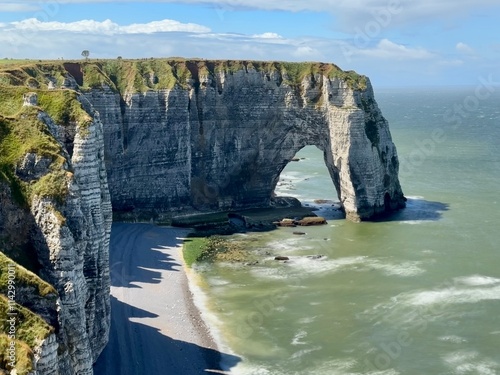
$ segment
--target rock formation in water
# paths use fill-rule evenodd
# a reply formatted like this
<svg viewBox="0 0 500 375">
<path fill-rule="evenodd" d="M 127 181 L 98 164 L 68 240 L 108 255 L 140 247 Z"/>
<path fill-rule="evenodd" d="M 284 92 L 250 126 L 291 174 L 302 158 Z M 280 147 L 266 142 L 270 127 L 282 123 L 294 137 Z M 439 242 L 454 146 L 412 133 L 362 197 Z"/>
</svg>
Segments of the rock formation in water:
<svg viewBox="0 0 500 375">
<path fill-rule="evenodd" d="M 121 83 L 115 73 L 113 85 L 102 85 L 86 92 L 85 96 L 101 115 L 105 134 L 105 151 L 112 202 L 115 212 L 130 213 L 129 217 L 143 218 L 168 216 L 173 212 L 216 211 L 268 206 L 282 170 L 305 145 L 314 145 L 323 151 L 325 163 L 348 219 L 355 220 L 371 219 L 378 214 L 404 207 L 404 199 L 398 179 L 398 160 L 387 122 L 377 106 L 369 80 L 352 72 L 347 73 L 330 64 L 291 64 L 283 63 L 187 61 L 171 62 L 166 73 L 175 84 L 161 88 L 162 77 L 152 64 L 144 63 L 138 80 L 141 90 L 119 90 Z M 182 82 L 180 71 L 187 78 Z M 80 80 L 85 81 L 85 71 Z"/>
<path fill-rule="evenodd" d="M 36 323 L 38 335 L 27 334 L 21 323 L 17 339 L 30 364 L 27 368 L 42 374 L 92 374 L 92 365 L 106 343 L 109 329 L 109 275 L 108 252 L 112 207 L 118 218 L 168 220 L 176 215 L 269 206 L 281 171 L 302 147 L 315 144 L 323 153 L 325 162 L 348 220 L 364 220 L 404 206 L 404 199 L 398 180 L 398 159 L 387 123 L 378 109 L 369 80 L 352 72 L 344 72 L 333 64 L 217 61 L 153 60 L 123 61 L 34 64 L 0 69 L 0 250 L 9 256 L 0 259 L 2 265 L 20 263 L 15 273 L 23 297 L 16 298 L 16 308 Z M 4 297 L 0 297 L 1 313 L 10 302 Z M 6 269 L 1 267 L 0 280 L 6 280 Z M 0 333 L 0 344 L 6 343 L 5 333 Z M 5 285 L 0 284 L 0 294 L 6 294 Z"/>
</svg>

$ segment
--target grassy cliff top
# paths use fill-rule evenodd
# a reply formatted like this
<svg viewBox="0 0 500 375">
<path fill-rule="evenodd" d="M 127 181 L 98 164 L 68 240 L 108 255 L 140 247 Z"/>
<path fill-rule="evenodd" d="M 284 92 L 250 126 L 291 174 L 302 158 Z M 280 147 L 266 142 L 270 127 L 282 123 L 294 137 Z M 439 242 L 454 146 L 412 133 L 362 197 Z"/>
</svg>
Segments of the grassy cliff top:
<svg viewBox="0 0 500 375">
<path fill-rule="evenodd" d="M 212 76 L 222 72 L 232 74 L 241 71 L 256 71 L 264 74 L 279 73 L 283 82 L 292 85 L 298 85 L 307 76 L 321 74 L 331 79 L 342 79 L 352 88 L 362 90 L 366 88 L 366 77 L 351 71 L 344 71 L 334 64 L 315 62 L 291 62 L 236 60 L 213 60 L 170 58 L 168 59 L 153 59 L 131 60 L 125 59 L 103 60 L 73 61 L 38 61 L 0 60 L 0 85 L 3 84 L 43 89 L 47 89 L 50 84 L 59 87 L 64 84 L 69 72 L 81 89 L 97 88 L 106 85 L 122 93 L 162 89 L 171 89 L 177 86 L 182 87 L 187 87 L 190 80 L 197 82 L 203 76 Z"/>
</svg>

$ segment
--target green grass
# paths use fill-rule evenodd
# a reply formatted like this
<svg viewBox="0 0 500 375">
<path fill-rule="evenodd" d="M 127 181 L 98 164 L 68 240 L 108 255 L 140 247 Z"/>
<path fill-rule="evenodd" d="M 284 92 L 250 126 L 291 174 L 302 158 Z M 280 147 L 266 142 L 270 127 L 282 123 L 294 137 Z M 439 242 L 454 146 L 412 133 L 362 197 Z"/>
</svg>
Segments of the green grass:
<svg viewBox="0 0 500 375">
<path fill-rule="evenodd" d="M 245 262 L 253 260 L 253 257 L 247 252 L 244 249 L 238 241 L 230 240 L 218 235 L 215 235 L 207 237 L 200 237 L 192 236 L 187 238 L 184 243 L 183 250 L 184 261 L 189 268 L 195 263 L 204 261 L 213 262 Z"/>
<path fill-rule="evenodd" d="M 24 86 L 28 88 L 39 88 L 44 89 L 48 88 L 49 81 L 48 76 L 59 86 L 65 81 L 66 71 L 62 62 L 58 61 L 49 61 L 37 62 L 30 60 L 21 60 L 16 62 L 0 64 L 0 84 L 6 84 L 18 86 Z"/>
<path fill-rule="evenodd" d="M 0 66 L 3 65 L 5 66 L 10 65 L 18 65 L 30 63 L 34 63 L 39 60 L 21 59 L 11 59 L 3 58 L 5 59 L 0 59 Z"/>
<path fill-rule="evenodd" d="M 27 309 L 15 303 L 16 321 L 16 347 L 17 355 L 16 366 L 17 374 L 27 374 L 33 370 L 32 355 L 33 357 L 33 349 L 38 345 L 40 341 L 46 339 L 50 334 L 54 332 L 54 328 L 49 325 L 39 316 Z M 10 340 L 7 336 L 10 328 L 9 324 L 7 320 L 10 318 L 7 314 L 9 310 L 8 298 L 0 294 L 0 364 L 4 364 L 2 368 L 6 369 L 5 364 L 8 360 L 6 357 L 7 350 Z"/>
<path fill-rule="evenodd" d="M 190 267 L 196 262 L 199 261 L 206 250 L 208 245 L 208 237 L 193 237 L 189 236 L 184 242 L 183 247 L 183 254 L 184 260 L 187 266 Z"/>
<path fill-rule="evenodd" d="M 17 115 L 21 111 L 23 104 L 23 95 L 31 90 L 27 88 L 22 86 L 14 86 L 4 85 L 0 83 L 0 115 L 6 116 L 8 117 Z"/>
<path fill-rule="evenodd" d="M 8 336 L 10 327 L 8 321 L 9 303 L 7 298 L 9 275 L 8 273 L 9 265 L 14 264 L 15 270 L 15 290 L 17 294 L 23 291 L 31 290 L 41 297 L 52 299 L 54 306 L 58 297 L 58 295 L 54 287 L 41 279 L 37 275 L 14 263 L 11 259 L 0 251 L 0 368 L 5 369 L 8 362 L 7 351 L 11 341 Z M 15 326 L 16 330 L 16 338 L 15 342 L 16 350 L 16 366 L 17 374 L 27 374 L 33 370 L 33 350 L 40 342 L 54 332 L 54 328 L 45 322 L 41 317 L 22 306 L 16 303 L 14 307 L 16 322 Z M 27 298 L 24 294 L 22 298 Z"/>
<path fill-rule="evenodd" d="M 77 98 L 77 92 L 70 90 L 41 90 L 39 91 L 35 91 L 38 95 L 38 101 L 39 107 L 49 114 L 49 115 L 58 125 L 67 125 L 73 122 L 77 122 L 82 128 L 86 128 L 92 121 L 91 117 L 82 107 Z"/>
<path fill-rule="evenodd" d="M 39 296 L 44 297 L 57 298 L 57 293 L 54 287 L 32 272 L 17 264 L 2 252 L 0 252 L 0 293 L 6 294 L 8 277 L 8 268 L 9 264 L 15 264 L 15 281 L 17 286 L 22 287 L 32 287 L 37 290 Z"/>
<path fill-rule="evenodd" d="M 16 339 L 15 343 L 16 361 L 16 365 L 15 367 L 17 375 L 27 375 L 32 372 L 33 368 L 33 364 L 32 360 L 33 356 L 33 352 L 31 348 L 24 342 Z M 7 351 L 10 345 L 11 341 L 7 334 L 0 333 L 0 369 L 10 369 L 9 362 L 10 362 Z M 0 374 L 8 374 L 4 372 L 0 370 Z"/>
<path fill-rule="evenodd" d="M 231 60 L 214 60 L 171 58 L 167 59 L 144 59 L 140 60 L 120 59 L 77 61 L 46 61 L 40 62 L 20 60 L 4 60 L 0 67 L 0 83 L 37 86 L 41 88 L 46 88 L 48 83 L 46 76 L 54 76 L 58 84 L 62 83 L 66 74 L 64 63 L 75 63 L 80 65 L 83 73 L 83 82 L 82 89 L 101 88 L 104 84 L 121 93 L 132 92 L 143 92 L 151 90 L 171 89 L 178 86 L 186 89 L 189 79 L 205 75 L 215 75 L 221 72 L 232 74 L 242 70 L 254 70 L 265 73 L 278 72 L 282 75 L 284 81 L 290 85 L 298 85 L 307 75 L 322 74 L 331 79 L 336 78 L 344 80 L 350 88 L 362 90 L 366 89 L 366 77 L 351 71 L 343 71 L 337 65 L 315 62 L 287 62 Z"/>
<path fill-rule="evenodd" d="M 68 192 L 67 187 L 68 177 L 67 172 L 63 170 L 64 159 L 60 145 L 55 140 L 48 131 L 46 125 L 36 118 L 37 110 L 29 107 L 23 109 L 16 118 L 8 118 L 0 116 L 0 179 L 7 182 L 11 188 L 15 200 L 21 205 L 26 207 L 31 200 L 34 193 L 42 197 L 53 197 L 59 202 L 63 201 Z M 48 174 L 36 181 L 29 183 L 21 181 L 15 174 L 15 168 L 25 155 L 30 152 L 52 159 Z"/>
<path fill-rule="evenodd" d="M 77 98 L 77 93 L 71 90 L 55 90 L 37 89 L 21 86 L 8 86 L 0 84 L 0 179 L 8 182 L 16 202 L 24 206 L 30 201 L 33 194 L 43 197 L 53 197 L 61 204 L 67 194 L 67 183 L 70 176 L 62 169 L 66 161 L 60 146 L 50 133 L 46 125 L 37 118 L 39 111 L 43 109 L 58 125 L 67 126 L 77 123 L 83 136 L 88 125 L 92 122 L 92 118 L 82 107 Z M 32 153 L 49 158 L 52 162 L 49 173 L 34 183 L 27 184 L 18 179 L 15 173 L 15 169 L 18 164 L 27 153 Z M 39 107 L 23 107 L 23 95 L 29 92 L 37 93 Z M 30 71 L 34 76 L 44 69 L 36 67 L 32 69 L 24 67 L 20 76 Z"/>
</svg>

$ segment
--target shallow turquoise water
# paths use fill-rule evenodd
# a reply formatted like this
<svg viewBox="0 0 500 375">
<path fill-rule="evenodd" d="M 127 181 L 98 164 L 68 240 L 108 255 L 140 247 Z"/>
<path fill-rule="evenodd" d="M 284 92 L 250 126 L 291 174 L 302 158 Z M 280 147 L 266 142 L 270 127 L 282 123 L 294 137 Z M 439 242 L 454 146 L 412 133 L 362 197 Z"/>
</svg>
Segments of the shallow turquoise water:
<svg viewBox="0 0 500 375">
<path fill-rule="evenodd" d="M 322 214 L 330 218 L 327 226 L 307 228 L 305 236 L 292 235 L 293 228 L 284 228 L 271 232 L 232 236 L 241 241 L 260 260 L 254 266 L 218 265 L 199 265 L 197 269 L 205 281 L 204 292 L 224 344 L 243 359 L 234 372 L 248 374 L 398 374 L 406 375 L 439 374 L 500 374 L 500 259 L 498 219 L 498 195 L 500 183 L 500 93 L 496 92 L 473 107 L 468 97 L 474 94 L 474 88 L 469 89 L 404 91 L 390 90 L 377 92 L 377 101 L 390 124 L 401 162 L 401 185 L 409 200 L 407 208 L 385 222 L 355 224 L 340 220 L 331 202 L 323 204 Z M 320 151 L 313 147 L 306 147 L 297 156 L 306 159 L 288 164 L 277 192 L 296 196 L 306 204 L 314 204 L 313 199 L 337 200 Z M 465 102 L 469 109 L 457 117 L 452 108 Z M 273 259 L 276 254 L 291 257 L 286 264 Z"/>
</svg>

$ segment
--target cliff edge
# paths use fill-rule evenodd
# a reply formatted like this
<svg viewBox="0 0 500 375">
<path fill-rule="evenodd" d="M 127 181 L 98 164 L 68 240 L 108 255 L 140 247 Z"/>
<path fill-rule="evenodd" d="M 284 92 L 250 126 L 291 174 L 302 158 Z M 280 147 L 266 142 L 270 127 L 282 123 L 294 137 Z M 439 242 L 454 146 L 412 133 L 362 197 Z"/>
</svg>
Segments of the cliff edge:
<svg viewBox="0 0 500 375">
<path fill-rule="evenodd" d="M 105 153 L 113 210 L 121 217 L 131 219 L 168 219 L 171 215 L 205 211 L 222 211 L 269 206 L 281 171 L 300 149 L 307 145 L 316 145 L 322 152 L 335 189 L 348 219 L 355 221 L 366 220 L 403 207 L 405 200 L 398 179 L 399 162 L 387 123 L 377 106 L 369 79 L 353 72 L 344 72 L 334 64 L 236 61 L 169 60 L 148 60 L 144 61 L 118 61 L 92 65 L 72 65 L 72 72 L 80 78 L 75 81 L 79 85 L 89 85 L 83 94 L 100 114 L 104 125 Z"/>
<path fill-rule="evenodd" d="M 2 315 L 12 312 L 13 323 L 1 332 L 2 346 L 15 346 L 14 359 L 1 357 L 1 368 L 19 374 L 93 374 L 92 366 L 107 342 L 110 318 L 108 249 L 111 223 L 111 207 L 103 154 L 103 130 L 97 114 L 82 109 L 77 92 L 64 89 L 49 91 L 10 85 L 0 85 L 0 250 L 9 257 L 2 255 L 0 292 L 8 299 L 2 300 Z"/>
</svg>

